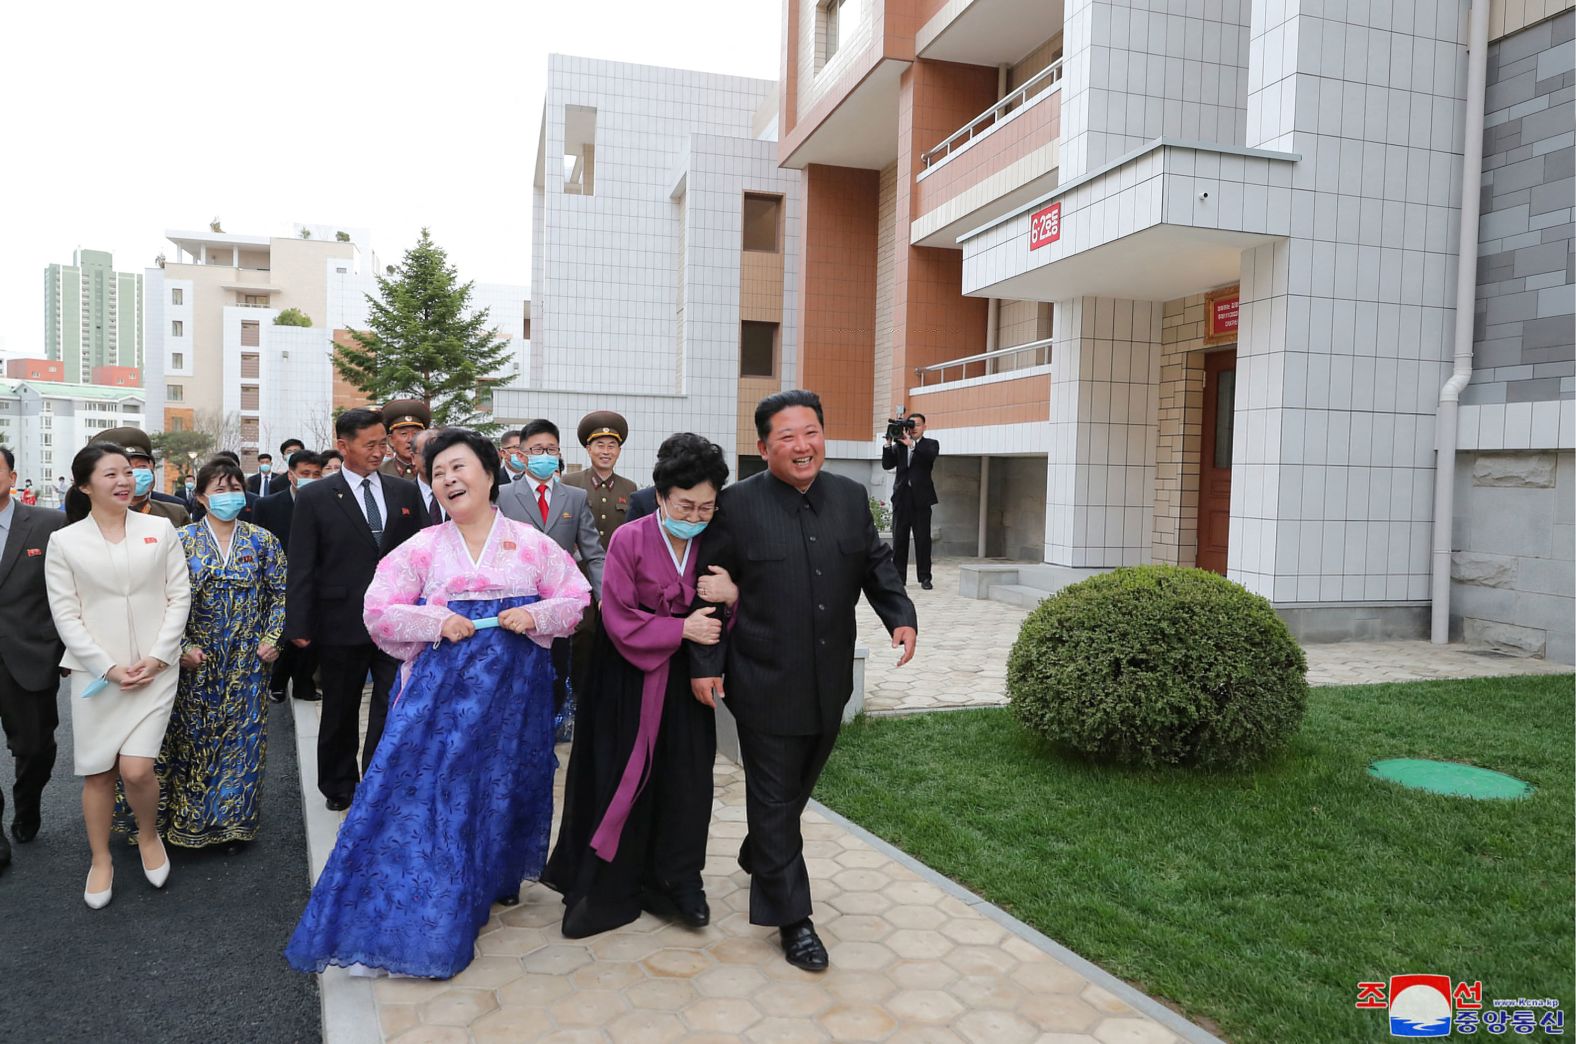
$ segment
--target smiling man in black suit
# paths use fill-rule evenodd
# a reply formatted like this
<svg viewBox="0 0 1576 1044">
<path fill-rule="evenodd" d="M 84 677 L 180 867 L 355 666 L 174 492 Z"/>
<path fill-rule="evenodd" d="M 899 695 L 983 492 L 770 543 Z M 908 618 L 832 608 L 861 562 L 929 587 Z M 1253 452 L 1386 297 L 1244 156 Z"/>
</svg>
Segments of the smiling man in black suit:
<svg viewBox="0 0 1576 1044">
<path fill-rule="evenodd" d="M 356 757 L 362 687 L 369 670 L 373 678 L 372 702 L 360 766 L 361 773 L 369 765 L 381 734 L 398 662 L 374 646 L 363 622 L 363 599 L 381 558 L 423 528 L 426 518 L 416 483 L 378 472 L 386 434 L 381 416 L 368 409 L 351 409 L 336 420 L 337 447 L 345 462 L 340 472 L 297 491 L 288 547 L 287 614 L 285 636 L 298 648 L 318 649 L 323 708 L 318 743 L 318 785 L 332 811 L 348 807 L 360 778 Z"/>
</svg>

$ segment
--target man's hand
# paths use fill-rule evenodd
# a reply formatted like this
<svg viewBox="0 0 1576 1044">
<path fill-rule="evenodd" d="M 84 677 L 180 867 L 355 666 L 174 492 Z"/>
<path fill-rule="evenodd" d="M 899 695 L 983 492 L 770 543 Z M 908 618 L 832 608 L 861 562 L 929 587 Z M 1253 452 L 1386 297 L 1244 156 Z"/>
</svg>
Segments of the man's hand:
<svg viewBox="0 0 1576 1044">
<path fill-rule="evenodd" d="M 280 653 L 280 648 L 276 645 L 265 641 L 259 644 L 257 651 L 260 660 L 266 664 L 272 664 L 277 660 Z"/>
<path fill-rule="evenodd" d="M 915 652 L 917 640 L 917 632 L 915 628 L 906 626 L 895 629 L 892 634 L 892 648 L 902 647 L 904 651 L 896 666 L 901 667 L 911 660 Z"/>
<path fill-rule="evenodd" d="M 469 619 L 458 614 L 451 614 L 444 622 L 441 629 L 441 638 L 447 639 L 452 643 L 456 643 L 474 634 L 476 629 L 473 622 Z"/>
<path fill-rule="evenodd" d="M 310 639 L 304 638 L 296 638 L 291 640 L 292 644 L 298 648 L 307 648 L 310 644 Z"/>
<path fill-rule="evenodd" d="M 721 677 L 708 677 L 706 678 L 694 678 L 691 683 L 692 693 L 699 702 L 708 707 L 715 708 L 717 700 L 725 698 Z"/>
</svg>

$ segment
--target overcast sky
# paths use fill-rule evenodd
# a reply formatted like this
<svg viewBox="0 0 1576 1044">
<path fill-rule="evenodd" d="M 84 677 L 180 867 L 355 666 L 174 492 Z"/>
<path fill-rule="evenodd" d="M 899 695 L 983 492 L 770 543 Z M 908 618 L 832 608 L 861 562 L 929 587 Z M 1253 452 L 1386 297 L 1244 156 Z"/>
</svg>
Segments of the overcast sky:
<svg viewBox="0 0 1576 1044">
<path fill-rule="evenodd" d="M 540 121 L 547 54 L 562 53 L 766 78 L 779 76 L 780 0 L 565 0 L 558 2 L 271 0 L 267 3 L 180 2 L 149 4 L 87 0 L 68 4 L 5 3 L 0 15 L 0 123 L 0 351 L 13 356 L 43 356 L 43 269 L 51 262 L 69 263 L 76 247 L 112 250 L 117 269 L 140 271 L 167 247 L 165 229 L 204 229 L 216 214 L 230 233 L 289 235 L 292 222 L 369 228 L 381 262 L 395 262 L 426 225 L 466 279 L 496 283 L 529 283 L 530 182 Z"/>
</svg>

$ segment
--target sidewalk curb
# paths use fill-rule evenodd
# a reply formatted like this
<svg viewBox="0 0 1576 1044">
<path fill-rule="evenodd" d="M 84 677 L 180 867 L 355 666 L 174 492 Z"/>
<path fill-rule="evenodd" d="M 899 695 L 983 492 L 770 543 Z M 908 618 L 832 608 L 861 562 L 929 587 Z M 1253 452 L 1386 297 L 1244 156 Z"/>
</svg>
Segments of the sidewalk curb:
<svg viewBox="0 0 1576 1044">
<path fill-rule="evenodd" d="M 1137 1011 L 1159 1023 L 1192 1044 L 1226 1044 L 1222 1040 L 1142 992 L 970 891 L 860 826 L 812 799 L 808 807 L 928 882 L 968 905 L 1116 997 Z"/>
<path fill-rule="evenodd" d="M 327 809 L 312 780 L 317 777 L 316 746 L 319 729 L 319 717 L 316 703 L 291 698 L 299 769 L 299 781 L 307 840 L 310 882 L 315 884 L 333 848 L 341 817 Z M 381 1044 L 383 1039 L 372 990 L 372 979 L 350 977 L 344 968 L 329 967 L 318 977 L 321 1003 L 322 1038 L 325 1044 Z"/>
</svg>

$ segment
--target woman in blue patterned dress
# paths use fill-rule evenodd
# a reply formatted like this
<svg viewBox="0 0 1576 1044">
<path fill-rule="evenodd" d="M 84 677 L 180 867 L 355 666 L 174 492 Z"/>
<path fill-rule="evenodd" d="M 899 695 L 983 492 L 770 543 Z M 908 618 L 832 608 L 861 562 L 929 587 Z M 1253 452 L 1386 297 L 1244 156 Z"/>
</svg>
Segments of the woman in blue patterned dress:
<svg viewBox="0 0 1576 1044">
<path fill-rule="evenodd" d="M 244 475 L 235 464 L 218 457 L 198 471 L 195 498 L 207 508 L 204 519 L 178 530 L 190 569 L 192 601 L 183 647 L 179 688 L 158 765 L 163 784 L 159 826 L 166 839 L 177 846 L 194 847 L 254 840 L 258 829 L 261 779 L 266 745 L 267 685 L 284 626 L 286 562 L 279 541 L 263 528 L 235 520 L 245 506 Z"/>
</svg>

